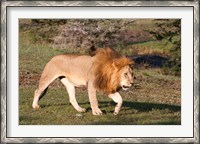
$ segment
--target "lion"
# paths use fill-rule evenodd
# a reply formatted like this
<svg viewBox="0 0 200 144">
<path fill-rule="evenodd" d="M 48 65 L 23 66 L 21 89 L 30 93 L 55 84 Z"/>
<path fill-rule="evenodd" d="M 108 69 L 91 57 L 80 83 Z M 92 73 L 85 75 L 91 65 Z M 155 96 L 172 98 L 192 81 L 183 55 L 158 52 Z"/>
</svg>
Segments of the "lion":
<svg viewBox="0 0 200 144">
<path fill-rule="evenodd" d="M 119 93 L 119 90 L 122 89 L 126 91 L 131 87 L 134 81 L 132 66 L 134 62 L 130 59 L 123 56 L 118 53 L 113 49 L 109 48 L 96 48 L 92 53 L 92 55 L 63 54 L 55 56 L 46 64 L 40 78 L 38 87 L 35 91 L 34 98 L 32 105 L 33 109 L 39 108 L 38 103 L 40 99 L 45 93 L 48 87 L 55 79 L 59 78 L 60 80 L 66 88 L 69 96 L 69 101 L 78 112 L 85 112 L 87 109 L 80 107 L 76 100 L 75 95 L 75 87 L 83 87 L 87 88 L 90 104 L 92 111 L 92 115 L 102 115 L 102 111 L 99 109 L 96 94 L 97 91 L 101 91 L 114 101 L 116 104 L 114 111 L 114 115 L 118 114 L 121 108 L 123 102 L 122 98 Z"/>
</svg>

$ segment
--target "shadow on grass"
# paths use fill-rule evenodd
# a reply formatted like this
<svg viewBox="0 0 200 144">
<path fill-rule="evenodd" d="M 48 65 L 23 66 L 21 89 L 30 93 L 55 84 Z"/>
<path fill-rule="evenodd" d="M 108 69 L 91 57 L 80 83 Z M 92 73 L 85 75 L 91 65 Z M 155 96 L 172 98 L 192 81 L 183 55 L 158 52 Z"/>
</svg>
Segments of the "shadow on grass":
<svg viewBox="0 0 200 144">
<path fill-rule="evenodd" d="M 163 110 L 167 109 L 173 112 L 176 112 L 181 110 L 181 106 L 165 104 L 150 103 L 144 102 L 136 102 L 124 101 L 122 107 L 123 107 L 129 110 L 132 109 L 137 110 L 139 112 L 148 112 L 154 110 Z M 100 101 L 98 102 L 99 104 L 99 108 L 105 108 L 111 106 L 115 107 L 116 103 L 115 103 L 112 101 Z M 42 104 L 41 106 L 42 108 L 46 107 L 57 106 L 65 106 L 63 105 L 69 106 L 73 106 L 69 103 L 61 103 L 59 104 Z M 80 103 L 79 102 L 80 106 L 86 107 L 87 111 L 88 110 L 92 109 L 90 107 L 90 103 L 88 102 L 83 102 L 85 103 Z"/>
<path fill-rule="evenodd" d="M 148 112 L 154 110 L 163 110 L 167 109 L 173 112 L 176 112 L 181 110 L 181 106 L 174 105 L 164 104 L 151 103 L 143 102 L 136 102 L 124 101 L 122 107 L 125 107 L 127 109 L 134 109 L 138 111 L 139 112 Z M 107 107 L 109 105 L 115 106 L 116 105 L 115 103 L 111 101 L 112 102 L 105 102 L 101 101 L 99 102 L 99 106 L 100 108 Z"/>
<path fill-rule="evenodd" d="M 99 107 L 102 111 L 103 112 L 103 116 L 93 116 L 91 112 L 90 104 L 88 101 L 84 101 L 86 102 L 79 103 L 81 107 L 87 108 L 87 112 L 82 114 L 85 120 L 88 116 L 90 120 L 79 124 L 84 125 L 180 125 L 181 123 L 180 118 L 182 117 L 179 115 L 177 115 L 177 111 L 179 114 L 181 110 L 181 106 L 165 104 L 161 104 L 144 102 L 138 102 L 124 101 L 123 104 L 122 109 L 118 115 L 116 116 L 113 115 L 114 108 L 116 104 L 112 101 L 99 101 Z M 60 109 L 62 106 L 63 112 L 66 112 L 64 107 L 71 107 L 73 110 L 73 106 L 69 103 L 60 102 L 62 103 L 42 104 L 41 107 L 43 108 L 58 107 L 60 112 Z M 26 120 L 31 118 L 31 120 L 36 121 L 40 119 L 29 115 L 25 116 L 21 115 L 19 119 L 20 120 L 20 124 L 25 124 L 29 123 Z M 73 116 L 75 112 L 76 114 L 76 110 L 74 108 Z M 74 124 L 72 121 L 70 124 Z M 81 119 L 80 117 L 78 120 Z"/>
<path fill-rule="evenodd" d="M 181 124 L 180 117 L 175 114 L 177 112 L 179 113 L 181 110 L 181 106 L 165 104 L 161 104 L 142 102 L 136 102 L 124 101 L 123 106 L 121 107 L 123 107 L 119 114 L 116 116 L 112 116 L 116 118 L 111 118 L 111 120 L 101 121 L 92 123 L 92 124 L 97 125 L 142 125 L 179 125 Z M 101 109 L 105 109 L 104 108 L 112 105 L 113 107 L 116 105 L 114 102 L 99 102 L 99 105 Z M 113 110 L 112 111 L 102 112 L 105 113 L 113 113 L 114 107 Z M 148 119 L 150 121 L 145 121 Z M 153 112 L 153 113 L 150 112 L 154 111 Z"/>
<path fill-rule="evenodd" d="M 154 109 L 160 110 L 169 109 L 171 111 L 176 112 L 181 110 L 181 106 L 174 105 L 164 104 L 151 103 L 143 102 L 135 102 L 125 101 L 123 104 L 124 107 L 127 107 L 131 109 L 135 109 L 139 111 L 140 112 L 146 112 L 150 111 Z"/>
<path fill-rule="evenodd" d="M 168 62 L 168 58 L 166 57 L 164 57 L 159 55 L 153 54 L 149 54 L 151 55 L 140 55 L 130 56 L 128 57 L 135 61 L 135 64 L 139 65 L 142 64 L 147 64 L 152 68 L 160 68 L 167 65 L 165 64 Z"/>
</svg>

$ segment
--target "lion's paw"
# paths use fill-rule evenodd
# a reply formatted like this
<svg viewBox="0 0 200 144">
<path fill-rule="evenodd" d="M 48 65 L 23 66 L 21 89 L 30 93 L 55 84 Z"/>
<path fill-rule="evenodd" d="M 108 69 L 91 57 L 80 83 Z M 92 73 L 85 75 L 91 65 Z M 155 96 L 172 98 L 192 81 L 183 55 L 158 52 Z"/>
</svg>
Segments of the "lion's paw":
<svg viewBox="0 0 200 144">
<path fill-rule="evenodd" d="M 103 114 L 101 110 L 98 108 L 92 110 L 93 115 L 102 115 Z"/>
<path fill-rule="evenodd" d="M 85 108 L 81 108 L 81 107 L 76 110 L 79 112 L 86 112 L 86 109 Z"/>
<path fill-rule="evenodd" d="M 38 105 L 33 105 L 31 106 L 35 109 L 39 109 L 41 107 Z"/>
</svg>

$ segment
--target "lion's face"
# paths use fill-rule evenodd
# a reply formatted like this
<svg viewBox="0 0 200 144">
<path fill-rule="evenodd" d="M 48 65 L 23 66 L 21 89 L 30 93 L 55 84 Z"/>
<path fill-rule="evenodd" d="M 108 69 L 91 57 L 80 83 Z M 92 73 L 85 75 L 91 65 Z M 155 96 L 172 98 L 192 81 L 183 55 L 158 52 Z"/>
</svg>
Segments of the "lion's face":
<svg viewBox="0 0 200 144">
<path fill-rule="evenodd" d="M 133 77 L 134 79 L 133 75 L 133 71 L 130 66 L 126 66 L 120 70 L 120 85 L 122 88 L 122 89 L 126 91 L 127 90 L 131 87 L 134 82 Z"/>
<path fill-rule="evenodd" d="M 96 89 L 101 90 L 107 94 L 114 93 L 120 88 L 121 88 L 124 90 L 128 90 L 128 89 L 133 83 L 133 72 L 130 66 L 134 64 L 134 61 L 126 57 L 119 54 L 115 51 L 109 48 L 105 48 L 107 49 L 98 49 L 97 53 L 93 56 L 95 59 L 93 66 L 94 78 L 94 85 Z"/>
</svg>

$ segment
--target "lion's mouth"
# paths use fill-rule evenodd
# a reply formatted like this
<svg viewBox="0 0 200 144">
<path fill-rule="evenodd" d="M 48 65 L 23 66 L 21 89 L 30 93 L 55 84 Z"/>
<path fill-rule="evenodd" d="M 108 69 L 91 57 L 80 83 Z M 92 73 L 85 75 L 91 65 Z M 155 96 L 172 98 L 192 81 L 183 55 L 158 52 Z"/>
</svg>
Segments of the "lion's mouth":
<svg viewBox="0 0 200 144">
<path fill-rule="evenodd" d="M 127 91 L 130 87 L 131 86 L 127 86 L 123 85 L 122 88 L 123 90 Z"/>
</svg>

